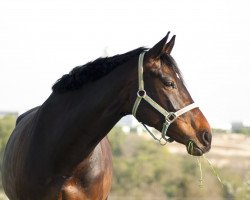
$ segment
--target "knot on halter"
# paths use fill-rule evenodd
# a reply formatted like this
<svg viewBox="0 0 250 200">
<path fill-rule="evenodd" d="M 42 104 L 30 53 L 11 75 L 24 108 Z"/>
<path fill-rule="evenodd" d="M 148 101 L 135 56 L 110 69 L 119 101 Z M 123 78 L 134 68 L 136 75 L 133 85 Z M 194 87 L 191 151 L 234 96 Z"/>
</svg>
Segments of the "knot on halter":
<svg viewBox="0 0 250 200">
<path fill-rule="evenodd" d="M 156 140 L 162 145 L 164 145 L 168 142 L 172 142 L 175 140 L 171 139 L 173 138 L 167 137 L 167 131 L 170 125 L 181 115 L 193 109 L 199 107 L 194 103 L 193 103 L 175 112 L 168 112 L 152 99 L 148 96 L 144 88 L 143 73 L 143 59 L 146 52 L 145 51 L 140 54 L 138 62 L 138 80 L 139 88 L 137 93 L 137 97 L 134 104 L 132 111 L 133 116 L 136 118 L 136 114 L 141 101 L 143 99 L 148 102 L 151 106 L 159 112 L 165 117 L 165 121 L 163 124 L 163 126 L 160 139 L 155 136 L 147 127 L 143 122 L 142 124 L 151 136 Z"/>
</svg>

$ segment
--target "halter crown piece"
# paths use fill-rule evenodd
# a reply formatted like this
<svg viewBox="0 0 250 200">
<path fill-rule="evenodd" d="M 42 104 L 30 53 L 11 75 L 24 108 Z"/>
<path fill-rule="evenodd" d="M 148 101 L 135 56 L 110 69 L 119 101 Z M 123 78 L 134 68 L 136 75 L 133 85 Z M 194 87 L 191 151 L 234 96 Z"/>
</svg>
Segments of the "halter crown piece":
<svg viewBox="0 0 250 200">
<path fill-rule="evenodd" d="M 161 134 L 161 138 L 159 139 L 148 129 L 144 123 L 142 123 L 142 124 L 153 138 L 159 142 L 160 144 L 164 145 L 168 142 L 172 142 L 174 140 L 168 137 L 167 136 L 167 131 L 169 126 L 181 115 L 193 109 L 199 107 L 194 103 L 193 103 L 175 112 L 168 112 L 152 99 L 148 96 L 144 88 L 143 73 L 143 59 L 146 52 L 145 51 L 140 54 L 138 62 L 138 77 L 139 89 L 137 93 L 137 97 L 134 104 L 132 111 L 133 116 L 136 118 L 136 113 L 138 109 L 140 103 L 142 99 L 143 99 L 148 102 L 151 106 L 159 112 L 165 117 L 165 121 L 163 124 L 163 126 Z"/>
</svg>

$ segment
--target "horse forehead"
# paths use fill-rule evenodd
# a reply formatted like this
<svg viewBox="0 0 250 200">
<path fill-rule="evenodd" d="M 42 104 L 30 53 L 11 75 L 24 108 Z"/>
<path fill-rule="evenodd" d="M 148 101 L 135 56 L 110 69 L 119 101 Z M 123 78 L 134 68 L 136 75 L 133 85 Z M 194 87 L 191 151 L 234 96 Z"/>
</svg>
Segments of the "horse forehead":
<svg viewBox="0 0 250 200">
<path fill-rule="evenodd" d="M 183 82 L 183 79 L 179 69 L 177 68 L 179 67 L 168 65 L 169 64 L 165 64 L 161 65 L 159 69 L 161 74 L 163 75 L 166 74 L 170 75 L 171 77 L 175 79 L 176 77 L 179 81 Z"/>
<path fill-rule="evenodd" d="M 148 68 L 157 69 L 163 69 L 172 70 L 170 71 L 174 70 L 174 67 L 170 66 L 173 65 L 169 62 L 170 63 L 166 62 L 163 61 L 167 59 L 156 59 L 150 58 L 150 60 L 149 58 L 147 62 L 146 60 L 146 65 L 150 67 Z"/>
<path fill-rule="evenodd" d="M 159 74 L 165 76 L 163 75 L 168 75 L 174 78 L 175 77 L 180 78 L 180 77 L 176 71 L 175 71 L 173 67 L 166 65 L 161 65 L 158 69 L 159 73 L 158 71 Z"/>
</svg>

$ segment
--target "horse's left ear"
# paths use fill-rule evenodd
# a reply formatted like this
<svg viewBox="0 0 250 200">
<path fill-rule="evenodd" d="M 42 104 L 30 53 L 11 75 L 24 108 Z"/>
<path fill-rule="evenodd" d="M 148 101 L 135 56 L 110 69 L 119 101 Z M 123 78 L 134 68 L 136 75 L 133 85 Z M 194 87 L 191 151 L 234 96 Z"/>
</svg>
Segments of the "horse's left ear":
<svg viewBox="0 0 250 200">
<path fill-rule="evenodd" d="M 175 42 L 176 35 L 174 35 L 169 42 L 165 45 L 164 50 L 167 54 L 170 54 L 174 46 Z"/>
<path fill-rule="evenodd" d="M 168 32 L 166 36 L 156 44 L 150 49 L 149 50 L 149 54 L 150 56 L 155 58 L 161 55 L 162 52 L 164 52 L 165 48 L 170 32 Z"/>
</svg>

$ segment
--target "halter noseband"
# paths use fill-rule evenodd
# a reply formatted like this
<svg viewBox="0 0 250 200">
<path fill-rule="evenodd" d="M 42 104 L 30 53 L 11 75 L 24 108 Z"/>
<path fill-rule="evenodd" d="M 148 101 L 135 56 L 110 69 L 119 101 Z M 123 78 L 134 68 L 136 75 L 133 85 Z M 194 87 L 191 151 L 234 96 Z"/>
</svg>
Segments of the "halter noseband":
<svg viewBox="0 0 250 200">
<path fill-rule="evenodd" d="M 149 97 L 144 89 L 143 72 L 143 61 L 144 55 L 146 52 L 145 51 L 140 54 L 138 62 L 138 77 L 139 89 L 137 93 L 137 97 L 133 107 L 132 112 L 133 115 L 136 119 L 136 113 L 140 103 L 142 99 L 143 99 L 148 102 L 148 103 L 165 117 L 165 121 L 163 124 L 161 138 L 159 139 L 148 129 L 144 123 L 142 123 L 142 124 L 153 138 L 159 142 L 160 144 L 164 145 L 168 142 L 172 142 L 174 140 L 169 137 L 167 137 L 167 131 L 170 125 L 181 115 L 193 109 L 199 107 L 194 103 L 193 103 L 175 112 L 168 112 L 152 99 Z"/>
</svg>

